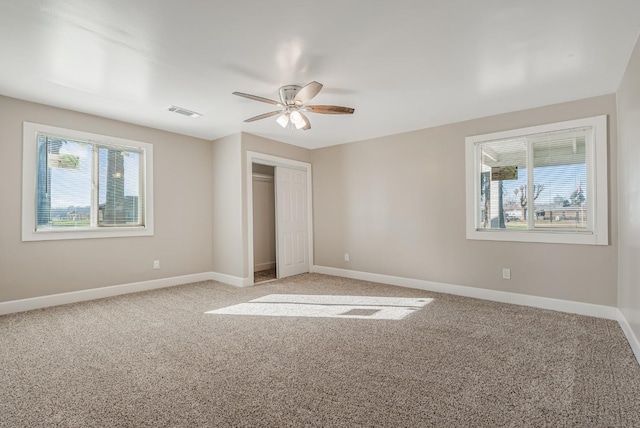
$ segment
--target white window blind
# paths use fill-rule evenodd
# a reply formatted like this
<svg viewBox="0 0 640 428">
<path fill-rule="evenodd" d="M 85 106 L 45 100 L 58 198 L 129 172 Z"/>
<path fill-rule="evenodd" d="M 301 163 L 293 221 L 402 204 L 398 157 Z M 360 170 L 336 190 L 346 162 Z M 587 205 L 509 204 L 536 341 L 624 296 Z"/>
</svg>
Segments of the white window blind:
<svg viewBox="0 0 640 428">
<path fill-rule="evenodd" d="M 140 178 L 142 171 L 141 155 L 139 151 L 131 150 L 121 150 L 104 147 L 98 147 L 98 156 L 99 175 L 98 184 L 98 226 L 143 226 L 141 212 L 143 206 L 140 202 L 142 191 Z"/>
<path fill-rule="evenodd" d="M 142 193 L 140 176 L 142 172 L 141 154 L 140 150 L 101 145 L 95 143 L 70 139 L 38 133 L 38 153 L 42 153 L 38 160 L 37 220 L 37 230 L 57 228 L 83 228 L 117 226 L 122 227 L 143 225 L 142 221 L 140 197 Z"/>
<path fill-rule="evenodd" d="M 520 138 L 483 142 L 477 144 L 480 177 L 479 196 L 481 203 L 479 229 L 531 230 L 538 228 L 549 230 L 556 229 L 565 231 L 578 230 L 592 230 L 587 221 L 587 173 L 586 146 L 592 135 L 592 127 L 539 134 Z"/>
<path fill-rule="evenodd" d="M 152 199 L 152 148 L 150 144 L 42 125 L 25 123 L 23 175 L 23 240 L 73 239 L 82 238 L 148 235 L 153 234 Z"/>
</svg>

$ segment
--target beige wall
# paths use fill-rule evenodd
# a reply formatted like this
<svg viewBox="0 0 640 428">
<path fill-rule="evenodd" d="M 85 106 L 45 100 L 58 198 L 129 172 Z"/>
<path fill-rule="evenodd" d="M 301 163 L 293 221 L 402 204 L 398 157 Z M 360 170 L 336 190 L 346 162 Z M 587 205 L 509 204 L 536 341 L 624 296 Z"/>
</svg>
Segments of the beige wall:
<svg viewBox="0 0 640 428">
<path fill-rule="evenodd" d="M 211 271 L 211 206 L 212 178 L 210 165 L 211 143 L 207 141 L 47 106 L 0 96 L 0 144 L 3 162 L 0 174 L 0 301 L 5 301 L 189 274 Z M 149 237 L 111 238 L 53 241 L 21 242 L 21 227 L 22 126 L 26 121 L 152 143 L 154 150 L 154 194 L 155 236 Z M 161 270 L 152 270 L 154 259 L 161 260 Z"/>
<path fill-rule="evenodd" d="M 311 150 L 262 137 L 244 132 L 241 134 L 242 146 L 243 166 L 245 166 L 246 158 L 246 152 L 249 151 L 261 153 L 304 162 L 311 162 Z"/>
<path fill-rule="evenodd" d="M 616 107 L 614 94 L 585 100 L 506 114 L 365 141 L 319 149 L 312 151 L 314 206 L 314 240 L 315 264 L 325 266 L 540 296 L 606 305 L 616 306 L 617 258 L 616 163 Z M 481 134 L 591 116 L 609 114 L 610 246 L 602 246 L 473 241 L 465 239 L 465 136 Z M 511 268 L 511 280 L 501 280 L 503 267 Z M 344 253 L 350 253 L 350 262 L 343 261 Z"/>
<path fill-rule="evenodd" d="M 640 153 L 640 40 L 636 45 L 629 63 L 617 93 L 618 110 L 619 148 L 618 158 L 619 210 L 618 214 L 619 224 L 619 244 L 618 248 L 619 270 L 618 305 L 632 329 L 636 337 L 640 339 Z"/>
<path fill-rule="evenodd" d="M 213 228 L 213 271 L 238 277 L 244 277 L 243 254 L 243 229 L 242 216 L 244 201 L 241 197 L 243 180 L 241 174 L 241 134 L 235 134 L 213 141 L 213 148 L 212 168 L 213 172 L 213 214 L 212 218 Z"/>
<path fill-rule="evenodd" d="M 276 258 L 275 245 L 275 201 L 273 175 L 274 175 L 274 168 L 264 165 L 253 164 L 253 171 L 254 177 L 252 182 L 253 222 L 253 240 L 254 262 L 254 271 L 270 269 L 275 267 Z"/>
</svg>

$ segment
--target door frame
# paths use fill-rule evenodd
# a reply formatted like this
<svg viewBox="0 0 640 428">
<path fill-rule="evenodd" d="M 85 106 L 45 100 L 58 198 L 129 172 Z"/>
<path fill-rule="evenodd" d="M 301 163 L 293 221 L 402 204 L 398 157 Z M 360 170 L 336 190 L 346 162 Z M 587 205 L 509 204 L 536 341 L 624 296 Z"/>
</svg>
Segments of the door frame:
<svg viewBox="0 0 640 428">
<path fill-rule="evenodd" d="M 247 224 L 247 248 L 248 252 L 247 256 L 249 273 L 247 286 L 254 285 L 255 280 L 254 273 L 253 223 L 253 200 L 252 165 L 254 163 L 276 167 L 278 166 L 302 170 L 306 172 L 307 180 L 307 195 L 308 261 L 309 273 L 313 265 L 313 225 L 312 202 L 312 172 L 310 163 L 280 157 L 252 151 L 247 151 L 246 168 Z M 276 179 L 274 170 L 274 193 Z M 276 208 L 276 226 L 278 221 L 277 214 L 277 205 Z M 276 264 L 278 259 L 278 255 L 276 250 Z"/>
</svg>

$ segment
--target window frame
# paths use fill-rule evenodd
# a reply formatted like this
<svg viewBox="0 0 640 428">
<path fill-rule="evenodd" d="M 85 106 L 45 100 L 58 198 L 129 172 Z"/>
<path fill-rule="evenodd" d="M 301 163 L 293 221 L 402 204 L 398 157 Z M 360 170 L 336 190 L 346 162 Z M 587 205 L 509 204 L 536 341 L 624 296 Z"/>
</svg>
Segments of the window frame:
<svg viewBox="0 0 640 428">
<path fill-rule="evenodd" d="M 153 193 L 153 145 L 148 143 L 52 126 L 28 122 L 23 122 L 22 217 L 22 241 L 36 241 L 78 239 L 148 236 L 154 236 Z M 142 204 L 141 212 L 143 226 L 96 226 L 83 228 L 65 229 L 37 229 L 37 187 L 38 165 L 38 134 L 46 134 L 62 138 L 90 143 L 99 147 L 108 147 L 141 150 L 143 170 L 141 177 L 143 181 L 141 186 L 142 194 L 140 200 Z"/>
<path fill-rule="evenodd" d="M 506 241 L 548 243 L 603 245 L 609 245 L 608 196 L 607 114 L 586 118 L 472 136 L 465 137 L 466 177 L 466 238 L 472 240 Z M 529 230 L 479 229 L 480 195 L 479 188 L 480 184 L 479 157 L 477 148 L 479 144 L 498 140 L 525 137 L 537 134 L 567 130 L 581 127 L 592 127 L 592 140 L 586 147 L 587 161 L 587 182 L 589 198 L 587 219 L 592 218 L 592 229 L 584 231 L 580 230 Z M 527 174 L 532 174 L 528 167 Z M 531 154 L 527 152 L 528 160 Z"/>
</svg>

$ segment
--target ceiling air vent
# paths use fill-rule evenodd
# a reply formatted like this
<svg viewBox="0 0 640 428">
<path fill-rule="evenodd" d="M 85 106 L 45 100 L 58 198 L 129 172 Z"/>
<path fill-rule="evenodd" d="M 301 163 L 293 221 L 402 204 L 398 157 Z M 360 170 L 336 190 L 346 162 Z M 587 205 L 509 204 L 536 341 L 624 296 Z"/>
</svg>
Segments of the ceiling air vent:
<svg viewBox="0 0 640 428">
<path fill-rule="evenodd" d="M 173 105 L 168 108 L 168 111 L 174 112 L 185 116 L 194 117 L 198 117 L 202 116 L 202 114 L 189 110 L 176 106 Z"/>
</svg>

